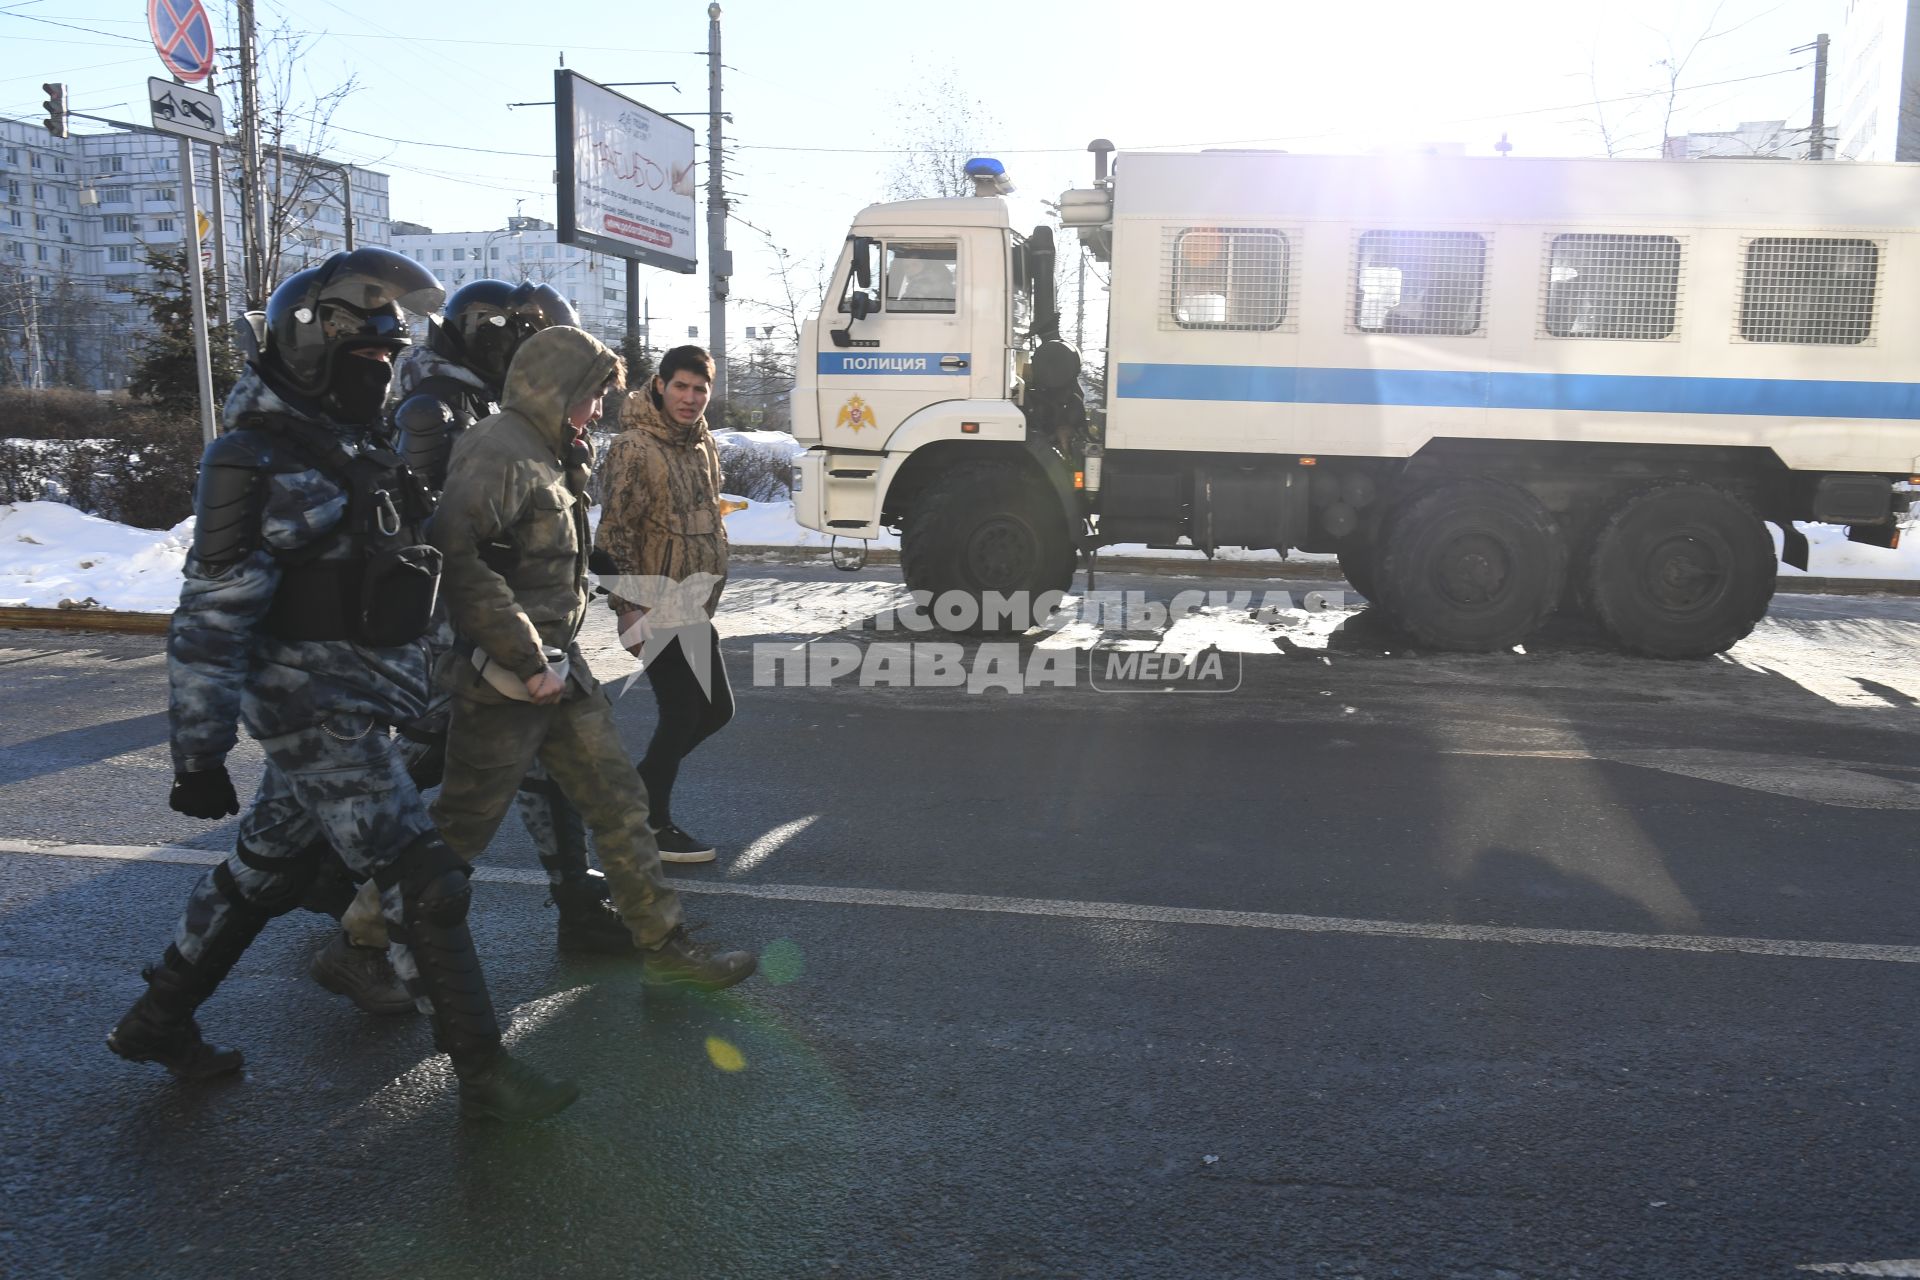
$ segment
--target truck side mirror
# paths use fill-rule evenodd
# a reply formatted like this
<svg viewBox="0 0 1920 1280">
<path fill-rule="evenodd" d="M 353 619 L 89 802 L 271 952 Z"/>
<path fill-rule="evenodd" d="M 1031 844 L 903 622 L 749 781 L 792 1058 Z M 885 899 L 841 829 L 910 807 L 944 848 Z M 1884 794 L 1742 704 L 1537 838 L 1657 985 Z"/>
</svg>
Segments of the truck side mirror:
<svg viewBox="0 0 1920 1280">
<path fill-rule="evenodd" d="M 849 298 L 849 312 L 853 320 L 857 321 L 865 318 L 877 310 L 872 296 L 863 290 L 855 290 Z"/>
<path fill-rule="evenodd" d="M 860 289 L 872 288 L 872 268 L 871 253 L 874 242 L 871 238 L 855 236 L 853 240 L 853 276 Z"/>
</svg>

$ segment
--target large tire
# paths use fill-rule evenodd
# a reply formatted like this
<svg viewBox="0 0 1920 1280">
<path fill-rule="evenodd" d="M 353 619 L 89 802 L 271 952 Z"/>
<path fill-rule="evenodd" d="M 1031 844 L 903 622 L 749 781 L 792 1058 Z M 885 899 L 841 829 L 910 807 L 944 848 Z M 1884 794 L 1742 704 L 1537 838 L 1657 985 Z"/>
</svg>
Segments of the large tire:
<svg viewBox="0 0 1920 1280">
<path fill-rule="evenodd" d="M 1564 587 L 1567 555 L 1559 526 L 1537 500 L 1520 488 L 1493 480 L 1471 479 L 1449 482 L 1417 498 L 1389 521 L 1375 568 L 1385 610 L 1411 635 L 1429 647 L 1461 651 L 1484 651 L 1511 647 L 1530 635 L 1559 602 Z"/>
<path fill-rule="evenodd" d="M 1377 581 L 1376 574 L 1378 551 L 1374 543 L 1355 534 L 1344 540 L 1337 552 L 1339 567 L 1347 583 L 1371 604 L 1378 604 Z"/>
<path fill-rule="evenodd" d="M 1004 621 L 989 627 L 985 618 L 969 630 L 1022 630 L 1045 621 L 1045 610 L 1032 608 L 1044 593 L 1069 589 L 1075 567 L 1074 550 L 1064 512 L 1044 483 L 1006 463 L 982 461 L 956 466 L 921 492 L 903 523 L 901 550 L 902 573 L 910 590 L 932 592 L 936 601 L 947 592 L 961 592 L 979 601 L 989 592 L 1026 601 L 1029 608 L 1008 627 Z"/>
<path fill-rule="evenodd" d="M 1765 614 L 1775 588 L 1777 565 L 1772 540 L 1762 521 L 1739 498 L 1707 484 L 1679 483 L 1645 490 L 1617 506 L 1597 537 L 1587 563 L 1584 595 L 1599 622 L 1623 648 L 1642 655 L 1667 658 L 1701 657 L 1724 651 L 1746 636 Z"/>
</svg>

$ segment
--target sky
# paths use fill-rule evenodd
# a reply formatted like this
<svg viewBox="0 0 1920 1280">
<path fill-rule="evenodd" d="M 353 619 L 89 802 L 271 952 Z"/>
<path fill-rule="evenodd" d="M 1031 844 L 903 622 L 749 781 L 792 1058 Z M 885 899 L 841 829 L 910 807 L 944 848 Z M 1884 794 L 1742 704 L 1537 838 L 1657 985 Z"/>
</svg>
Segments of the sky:
<svg viewBox="0 0 1920 1280">
<path fill-rule="evenodd" d="M 787 251 L 799 277 L 836 253 L 854 212 L 885 195 L 902 153 L 932 137 L 968 141 L 1003 160 L 1016 184 L 1015 225 L 1044 221 L 1042 202 L 1092 180 L 1086 142 L 1100 136 L 1126 148 L 1266 147 L 1323 153 L 1457 143 L 1470 154 L 1490 154 L 1504 133 L 1516 155 L 1602 155 L 1601 119 L 1621 154 L 1655 155 L 1662 132 L 1719 131 L 1752 119 L 1807 124 L 1812 94 L 1812 54 L 1790 50 L 1841 30 L 1847 0 L 1617 0 L 1601 6 L 1537 0 L 1368 0 L 1340 5 L 1214 0 L 1188 7 L 1124 0 L 1089 6 L 994 0 L 938 5 L 909 0 L 722 0 L 723 80 L 737 308 L 730 331 L 757 321 L 750 302 L 779 295 L 771 244 Z M 362 0 L 256 0 L 262 42 L 283 31 L 300 49 L 291 74 L 297 110 L 350 81 L 357 85 L 332 116 L 324 153 L 390 174 L 391 216 L 447 231 L 498 228 L 514 213 L 554 218 L 552 108 L 508 106 L 551 99 L 556 65 L 599 81 L 674 81 L 621 90 L 661 112 L 707 110 L 707 5 L 690 0 L 612 5 L 571 0 L 368 3 Z M 146 0 L 0 0 L 0 67 L 0 114 L 39 120 L 42 80 L 66 81 L 74 109 L 140 120 L 145 77 L 166 74 L 146 37 Z M 659 336 L 707 323 L 705 279 L 641 269 Z M 228 0 L 203 0 L 224 45 L 231 40 L 235 6 Z M 688 118 L 700 131 L 701 189 L 705 193 L 706 119 Z M 1670 95 L 1667 65 L 1677 63 L 1679 92 Z"/>
</svg>

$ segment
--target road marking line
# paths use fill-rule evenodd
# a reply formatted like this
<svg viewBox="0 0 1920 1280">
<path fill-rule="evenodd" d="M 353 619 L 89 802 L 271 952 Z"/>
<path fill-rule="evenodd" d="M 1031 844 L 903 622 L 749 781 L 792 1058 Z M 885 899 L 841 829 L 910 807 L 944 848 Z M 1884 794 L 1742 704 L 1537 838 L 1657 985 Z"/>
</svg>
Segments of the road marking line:
<svg viewBox="0 0 1920 1280">
<path fill-rule="evenodd" d="M 1286 932 L 1354 935 L 1418 940 L 1735 954 L 1788 958 L 1920 964 L 1920 946 L 1739 937 L 1633 933 L 1363 919 L 1090 901 L 1038 899 L 935 892 L 779 884 L 746 884 L 674 880 L 674 888 L 683 893 L 739 896 L 773 901 L 1022 915 L 1064 919 L 1093 919 L 1140 923 L 1262 929 Z M 225 860 L 221 852 L 174 846 L 117 846 L 0 839 L 0 854 L 168 863 L 207 866 Z M 546 887 L 544 871 L 482 866 L 474 867 L 474 880 Z"/>
<path fill-rule="evenodd" d="M 1846 1263 L 1803 1264 L 1796 1267 L 1798 1271 L 1828 1274 L 1879 1277 L 1920 1277 L 1920 1259 L 1904 1259 Z"/>
</svg>

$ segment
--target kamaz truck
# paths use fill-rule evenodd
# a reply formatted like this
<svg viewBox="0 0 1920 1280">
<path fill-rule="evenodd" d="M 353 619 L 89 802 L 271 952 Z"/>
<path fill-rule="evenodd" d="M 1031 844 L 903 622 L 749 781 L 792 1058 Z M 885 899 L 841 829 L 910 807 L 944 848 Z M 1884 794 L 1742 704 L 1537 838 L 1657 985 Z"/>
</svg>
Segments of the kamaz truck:
<svg viewBox="0 0 1920 1280">
<path fill-rule="evenodd" d="M 854 540 L 897 530 L 905 581 L 914 590 L 1035 603 L 1070 588 L 1078 559 L 1108 545 L 1334 553 L 1353 587 L 1423 645 L 1455 651 L 1512 647 L 1560 608 L 1585 612 L 1627 651 L 1668 658 L 1714 654 L 1744 638 L 1769 607 L 1779 559 L 1805 569 L 1809 543 L 1796 522 L 1842 524 L 1855 542 L 1893 547 L 1920 458 L 1920 165 L 1758 160 L 1635 161 L 1214 152 L 1120 154 L 1094 143 L 1094 185 L 1062 196 L 1059 219 L 1111 274 L 1104 369 L 1090 371 L 1060 333 L 1052 229 L 1014 230 L 996 161 L 970 162 L 979 196 L 872 204 L 854 218 L 820 316 L 804 326 L 795 399 L 795 508 L 801 525 Z"/>
</svg>

